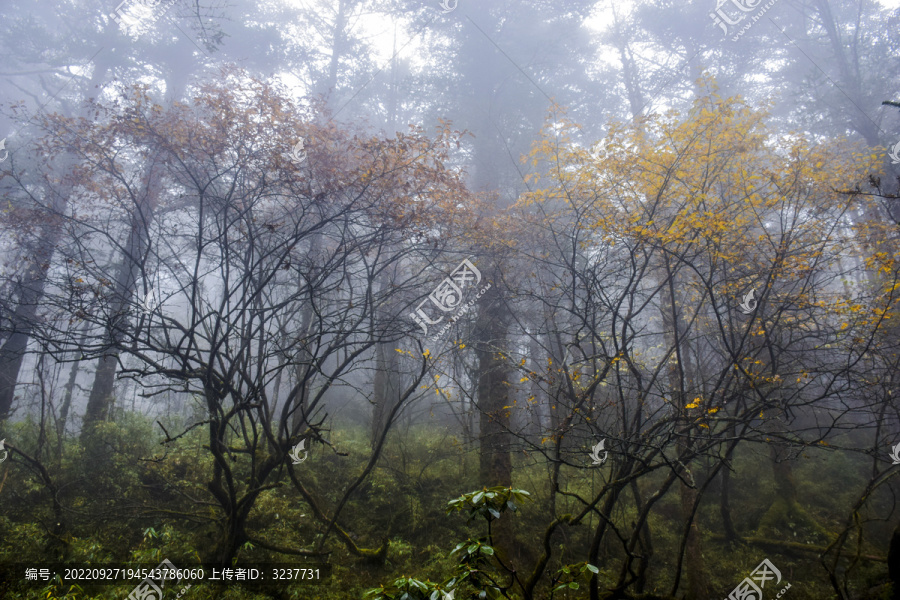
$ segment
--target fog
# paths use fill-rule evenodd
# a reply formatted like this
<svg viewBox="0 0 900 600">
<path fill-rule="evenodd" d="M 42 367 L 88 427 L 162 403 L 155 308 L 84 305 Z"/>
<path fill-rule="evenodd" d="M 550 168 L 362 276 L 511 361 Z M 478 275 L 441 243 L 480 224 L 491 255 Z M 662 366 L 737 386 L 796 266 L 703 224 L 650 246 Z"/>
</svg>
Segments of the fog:
<svg viewBox="0 0 900 600">
<path fill-rule="evenodd" d="M 900 399 L 900 157 L 900 7 L 896 2 L 809 0 L 650 2 L 411 0 L 141 0 L 26 3 L 8 0 L 1 5 L 0 138 L 0 598 L 422 600 L 487 599 L 900 600 Z"/>
</svg>

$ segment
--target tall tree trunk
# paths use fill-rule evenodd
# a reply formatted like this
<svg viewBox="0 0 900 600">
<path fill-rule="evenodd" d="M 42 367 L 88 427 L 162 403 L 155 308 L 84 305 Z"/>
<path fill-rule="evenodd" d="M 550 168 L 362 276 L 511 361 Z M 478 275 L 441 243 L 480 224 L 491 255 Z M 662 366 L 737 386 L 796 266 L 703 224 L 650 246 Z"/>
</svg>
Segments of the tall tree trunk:
<svg viewBox="0 0 900 600">
<path fill-rule="evenodd" d="M 387 418 L 392 412 L 395 405 L 399 400 L 401 384 L 399 380 L 399 370 L 397 360 L 397 355 L 394 343 L 376 342 L 375 347 L 375 362 L 376 370 L 373 380 L 373 414 L 371 424 L 370 441 L 373 449 L 377 446 L 379 438 L 387 425 Z M 395 302 L 382 303 L 376 310 L 376 317 L 379 327 L 389 327 L 393 320 L 397 308 Z M 375 276 L 378 290 L 386 291 L 391 288 L 395 270 L 385 269 Z"/>
<path fill-rule="evenodd" d="M 82 437 L 88 435 L 96 423 L 107 420 L 113 400 L 113 390 L 119 352 L 115 352 L 101 357 L 94 375 L 94 382 L 91 389 L 83 422 Z"/>
<path fill-rule="evenodd" d="M 386 418 L 391 413 L 393 406 L 399 399 L 399 386 L 396 380 L 397 369 L 396 358 L 396 352 L 392 349 L 392 344 L 378 343 L 375 348 L 376 354 L 376 370 L 374 378 L 373 400 L 374 404 L 371 428 L 371 444 L 373 449 L 377 444 L 382 432 L 387 425 Z"/>
<path fill-rule="evenodd" d="M 34 251 L 34 257 L 26 271 L 18 291 L 17 305 L 12 317 L 12 332 L 0 348 L 0 422 L 7 419 L 11 411 L 18 376 L 31 332 L 39 301 L 43 294 L 47 274 L 61 229 L 58 216 L 63 215 L 67 209 L 70 186 L 65 186 L 52 197 L 50 214 L 42 215 L 44 222 Z M 113 65 L 111 55 L 101 53 L 94 62 L 90 80 L 85 87 L 89 94 L 98 89 Z M 73 155 L 67 155 L 60 158 L 59 163 L 62 170 L 78 161 Z M 88 108 L 82 108 L 79 112 L 79 116 L 88 118 Z"/>
<path fill-rule="evenodd" d="M 506 329 L 505 309 L 497 282 L 499 278 L 495 276 L 485 278 L 493 284 L 479 300 L 479 312 L 476 329 L 480 334 L 476 345 L 477 367 L 477 400 L 480 417 L 480 462 L 479 479 L 484 486 L 512 486 L 512 469 L 509 438 L 510 406 L 508 381 L 510 377 L 501 354 L 505 345 Z M 512 532 L 509 526 L 509 519 L 498 519 L 494 531 L 494 538 L 501 551 L 508 556 L 512 546 Z M 496 267 L 490 267 L 493 275 Z"/>
<path fill-rule="evenodd" d="M 770 454 L 775 491 L 775 497 L 772 503 L 760 521 L 759 531 L 763 535 L 773 535 L 780 536 L 796 527 L 801 527 L 809 533 L 816 534 L 823 534 L 824 530 L 806 511 L 797 501 L 798 497 L 796 485 L 793 474 L 792 461 L 789 456 L 790 446 L 773 442 L 770 447 Z"/>
<path fill-rule="evenodd" d="M 773 435 L 773 440 L 770 444 L 770 455 L 775 491 L 775 499 L 760 521 L 759 530 L 761 535 L 783 536 L 792 529 L 801 528 L 808 534 L 820 535 L 827 539 L 827 532 L 815 519 L 811 517 L 798 501 L 798 494 L 793 472 L 793 462 L 790 456 L 791 445 L 778 441 Z M 778 410 L 774 416 L 765 423 L 765 431 L 781 435 L 787 435 L 788 427 L 781 419 L 784 413 Z"/>
<path fill-rule="evenodd" d="M 16 383 L 31 332 L 39 301 L 43 294 L 47 274 L 61 229 L 58 216 L 63 215 L 67 209 L 70 186 L 63 186 L 54 196 L 51 202 L 51 213 L 41 216 L 44 220 L 34 253 L 34 257 L 19 287 L 17 305 L 12 318 L 12 332 L 0 348 L 0 422 L 4 421 L 11 412 Z M 99 89 L 107 74 L 114 66 L 115 59 L 108 54 L 101 53 L 94 62 L 90 81 L 85 85 L 88 95 Z M 59 163 L 62 170 L 77 162 L 77 157 L 67 155 L 60 158 Z M 79 109 L 79 116 L 88 118 L 88 108 Z"/>
<path fill-rule="evenodd" d="M 305 429 L 308 422 L 306 412 L 310 393 L 312 378 L 315 372 L 314 362 L 316 357 L 305 343 L 300 346 L 296 359 L 296 363 L 294 369 L 296 382 L 293 393 L 288 395 L 286 409 L 292 411 L 290 420 L 291 426 L 289 437 L 296 435 Z M 317 325 L 315 312 L 313 309 L 315 300 L 310 290 L 310 298 L 301 311 L 302 328 L 305 333 L 303 339 L 314 338 Z M 321 234 L 315 233 L 311 238 L 308 253 L 308 257 L 312 265 L 316 265 L 320 259 L 321 245 Z"/>
<path fill-rule="evenodd" d="M 131 306 L 141 262 L 146 252 L 149 239 L 149 227 L 157 194 L 157 181 L 156 170 L 150 167 L 146 177 L 146 187 L 131 214 L 128 236 L 121 260 L 116 272 L 114 294 L 109 304 L 109 314 L 105 333 L 109 350 L 100 358 L 89 397 L 83 424 L 82 438 L 89 436 L 96 424 L 108 418 L 113 400 L 113 391 L 118 363 L 119 353 L 118 347 L 124 339 L 125 332 L 132 324 L 128 309 Z"/>
<path fill-rule="evenodd" d="M 591 544 L 588 555 L 588 563 L 595 565 L 599 564 L 599 560 L 601 545 L 604 539 L 610 520 L 601 517 L 598 522 L 592 537 Z M 620 484 L 611 488 L 607 496 L 600 511 L 603 516 L 609 515 L 616 503 L 623 488 Z M 589 593 L 590 600 L 600 600 L 599 577 L 596 575 L 592 575 Z"/>
<path fill-rule="evenodd" d="M 122 340 L 124 329 L 131 326 L 127 310 L 135 293 L 134 287 L 141 263 L 149 243 L 149 227 L 157 201 L 159 190 L 159 173 L 151 164 L 144 177 L 145 187 L 131 214 L 129 234 L 120 264 L 116 273 L 115 287 L 116 293 L 110 304 L 110 313 L 106 333 L 111 351 L 100 358 L 94 377 L 83 422 L 82 437 L 89 435 L 95 424 L 109 418 L 114 398 L 113 394 L 119 356 L 116 346 Z M 175 68 L 168 76 L 166 102 L 170 105 L 185 93 L 187 78 Z M 180 42 L 181 52 L 187 47 L 184 42 Z"/>
<path fill-rule="evenodd" d="M 639 560 L 637 578 L 635 582 L 635 591 L 639 594 L 643 594 L 648 581 L 648 572 L 654 552 L 649 521 L 645 519 L 639 529 L 632 534 L 637 538 L 636 540 L 639 544 L 641 556 Z M 638 515 L 642 514 L 645 509 L 645 505 L 636 479 L 631 481 L 631 489 L 635 504 L 636 511 Z M 623 582 L 625 573 L 624 569 L 620 580 L 620 584 Z"/>
<path fill-rule="evenodd" d="M 709 583 L 703 561 L 700 533 L 696 517 L 691 514 L 699 497 L 696 487 L 687 485 L 681 481 L 680 486 L 681 507 L 684 518 L 691 521 L 687 541 L 685 555 L 687 582 L 687 592 L 685 596 L 686 600 L 706 600 L 709 596 Z M 692 480 L 690 472 L 685 469 L 686 479 Z"/>
<path fill-rule="evenodd" d="M 348 51 L 347 29 L 348 17 L 347 12 L 351 8 L 348 4 L 348 0 L 338 0 L 337 12 L 332 32 L 331 55 L 329 62 L 327 77 L 320 84 L 318 92 L 329 99 L 329 104 L 333 106 L 334 95 L 338 85 L 338 74 L 341 60 Z"/>
<path fill-rule="evenodd" d="M 721 482 L 720 507 L 720 513 L 723 523 L 723 527 L 726 541 L 732 543 L 740 540 L 733 523 L 731 515 L 730 498 L 731 472 L 727 465 L 724 465 L 722 469 Z"/>
<path fill-rule="evenodd" d="M 74 395 L 74 388 L 75 388 L 82 361 L 77 359 L 72 365 L 67 382 L 64 388 L 64 395 L 60 410 L 59 419 L 57 425 L 57 458 L 61 458 L 63 446 L 70 409 Z M 78 346 L 79 348 L 83 347 L 87 339 L 89 328 L 89 324 L 85 322 Z"/>
<path fill-rule="evenodd" d="M 11 413 L 16 385 L 40 299 L 43 295 L 46 277 L 60 230 L 57 220 L 50 218 L 42 228 L 28 266 L 18 286 L 18 295 L 16 307 L 11 319 L 11 333 L 0 347 L 0 421 L 5 420 Z"/>
<path fill-rule="evenodd" d="M 771 450 L 772 464 L 776 494 L 792 506 L 796 504 L 797 498 L 797 491 L 791 461 L 787 455 L 789 448 L 780 446 L 779 444 L 771 444 Z"/>
<path fill-rule="evenodd" d="M 664 286 L 662 292 L 662 319 L 666 347 L 674 350 L 674 361 L 669 361 L 668 376 L 670 391 L 677 410 L 682 411 L 688 402 L 688 391 L 693 389 L 694 371 L 686 338 L 687 333 L 677 296 L 676 274 L 668 258 L 664 257 L 659 271 L 664 277 Z M 685 440 L 679 443 L 679 459 L 682 463 L 681 481 L 679 485 L 682 516 L 688 528 L 685 549 L 685 568 L 687 576 L 687 587 L 686 600 L 707 600 L 709 585 L 702 553 L 700 529 L 694 514 L 694 508 L 698 500 L 696 485 L 688 468 L 693 441 L 689 429 Z"/>
</svg>

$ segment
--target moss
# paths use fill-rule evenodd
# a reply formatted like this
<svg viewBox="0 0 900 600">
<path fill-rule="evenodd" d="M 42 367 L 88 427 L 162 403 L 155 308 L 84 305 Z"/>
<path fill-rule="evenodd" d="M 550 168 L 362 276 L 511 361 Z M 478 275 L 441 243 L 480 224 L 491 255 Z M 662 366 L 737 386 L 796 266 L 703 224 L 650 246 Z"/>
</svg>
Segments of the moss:
<svg viewBox="0 0 900 600">
<path fill-rule="evenodd" d="M 803 540 L 815 539 L 821 541 L 829 539 L 828 532 L 812 518 L 809 514 L 799 503 L 793 502 L 786 498 L 777 496 L 760 521 L 757 531 L 757 536 L 782 538 L 786 536 L 791 537 L 802 536 Z"/>
</svg>

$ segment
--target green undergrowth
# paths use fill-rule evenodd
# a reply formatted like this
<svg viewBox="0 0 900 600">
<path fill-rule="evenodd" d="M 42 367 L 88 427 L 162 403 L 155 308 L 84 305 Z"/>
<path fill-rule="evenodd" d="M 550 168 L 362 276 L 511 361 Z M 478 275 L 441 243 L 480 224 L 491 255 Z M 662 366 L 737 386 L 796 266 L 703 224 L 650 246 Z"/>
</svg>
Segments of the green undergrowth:
<svg viewBox="0 0 900 600">
<path fill-rule="evenodd" d="M 68 437 L 57 454 L 59 440 L 47 436 L 40 457 L 62 504 L 63 526 L 59 529 L 49 487 L 38 472 L 15 457 L 0 466 L 0 563 L 41 563 L 62 559 L 75 563 L 157 563 L 166 558 L 181 568 L 199 563 L 216 542 L 221 514 L 205 486 L 213 466 L 202 427 L 162 447 L 160 430 L 151 419 L 128 415 L 116 423 L 103 423 L 87 443 Z M 449 500 L 480 490 L 477 451 L 437 426 L 419 426 L 390 437 L 375 469 L 347 501 L 340 524 L 359 548 L 376 549 L 389 542 L 385 560 L 355 556 L 333 533 L 325 543 L 334 572 L 331 580 L 320 585 L 303 585 L 263 593 L 235 585 L 195 584 L 182 596 L 185 600 L 262 598 L 336 600 L 362 597 L 367 591 L 405 579 L 436 583 L 448 581 L 459 570 L 458 544 L 484 535 L 483 524 L 447 513 Z M 867 459 L 818 447 L 808 449 L 791 463 L 797 494 L 793 508 L 776 496 L 768 448 L 740 447 L 732 462 L 731 514 L 741 541 L 724 540 L 717 481 L 710 485 L 698 512 L 704 560 L 712 597 L 724 597 L 766 557 L 792 586 L 785 597 L 796 600 L 835 597 L 815 548 L 825 548 L 847 526 L 850 509 L 866 478 Z M 551 502 L 547 464 L 518 453 L 514 460 L 514 486 L 530 492 L 530 500 L 513 513 L 500 515 L 515 541 L 507 557 L 526 578 L 542 553 Z M 280 486 L 262 492 L 246 525 L 251 535 L 271 545 L 309 550 L 317 546 L 324 527 L 285 475 Z M 331 434 L 332 445 L 348 456 L 340 456 L 329 448 L 316 447 L 303 467 L 302 479 L 329 510 L 339 502 L 349 482 L 364 469 L 371 448 L 363 427 L 342 427 Z M 671 592 L 683 525 L 677 484 L 655 505 L 649 517 L 654 550 L 644 589 L 645 596 L 665 598 Z M 538 589 L 548 598 L 551 577 L 569 565 L 586 564 L 594 534 L 602 521 L 595 510 L 575 526 L 561 525 L 550 539 L 551 556 Z M 616 464 L 611 460 L 605 469 L 563 470 L 554 516 L 580 514 L 585 500 L 608 484 Z M 887 489 L 875 491 L 856 519 L 864 533 L 860 554 L 885 557 L 892 525 L 878 520 L 891 509 Z M 134 584 L 82 590 L 51 582 L 26 588 L 4 583 L 0 598 L 122 599 Z M 876 598 L 885 594 L 886 564 L 860 559 L 848 575 L 853 598 Z M 615 586 L 625 551 L 614 532 L 608 531 L 593 566 L 603 589 Z M 626 535 L 639 515 L 630 487 L 626 485 L 608 518 Z M 27 421 L 8 426 L 4 436 L 28 453 L 37 454 L 37 424 Z M 241 547 L 237 559 L 248 562 L 293 560 L 249 542 Z M 646 503 L 667 475 L 661 470 L 638 481 L 642 498 Z M 586 579 L 556 591 L 554 598 L 587 598 Z M 846 553 L 858 548 L 855 529 L 844 544 Z M 696 477 L 703 480 L 705 464 L 691 464 Z M 176 422 L 166 422 L 168 431 L 178 431 Z M 841 558 L 841 570 L 851 563 Z"/>
</svg>

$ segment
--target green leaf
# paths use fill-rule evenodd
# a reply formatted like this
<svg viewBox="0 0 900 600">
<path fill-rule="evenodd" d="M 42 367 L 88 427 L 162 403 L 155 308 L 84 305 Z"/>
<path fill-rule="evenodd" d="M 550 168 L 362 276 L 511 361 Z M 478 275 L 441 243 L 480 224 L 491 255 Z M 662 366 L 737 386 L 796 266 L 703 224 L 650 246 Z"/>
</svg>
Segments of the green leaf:
<svg viewBox="0 0 900 600">
<path fill-rule="evenodd" d="M 586 564 L 586 568 L 592 572 L 592 573 L 597 574 L 599 573 L 599 568 L 591 564 Z"/>
<path fill-rule="evenodd" d="M 568 586 L 570 589 L 579 589 L 579 585 L 578 582 L 574 582 L 569 583 Z"/>
<path fill-rule="evenodd" d="M 494 549 L 490 546 L 486 545 L 482 547 L 482 552 L 485 554 L 490 555 L 494 555 Z"/>
<path fill-rule="evenodd" d="M 470 554 L 474 553 L 477 548 L 478 548 L 478 544 L 477 543 L 469 546 L 467 551 L 469 555 Z"/>
<path fill-rule="evenodd" d="M 499 519 L 500 517 L 500 513 L 496 510 L 492 508 L 489 508 L 488 511 L 493 517 L 495 519 Z"/>
</svg>

